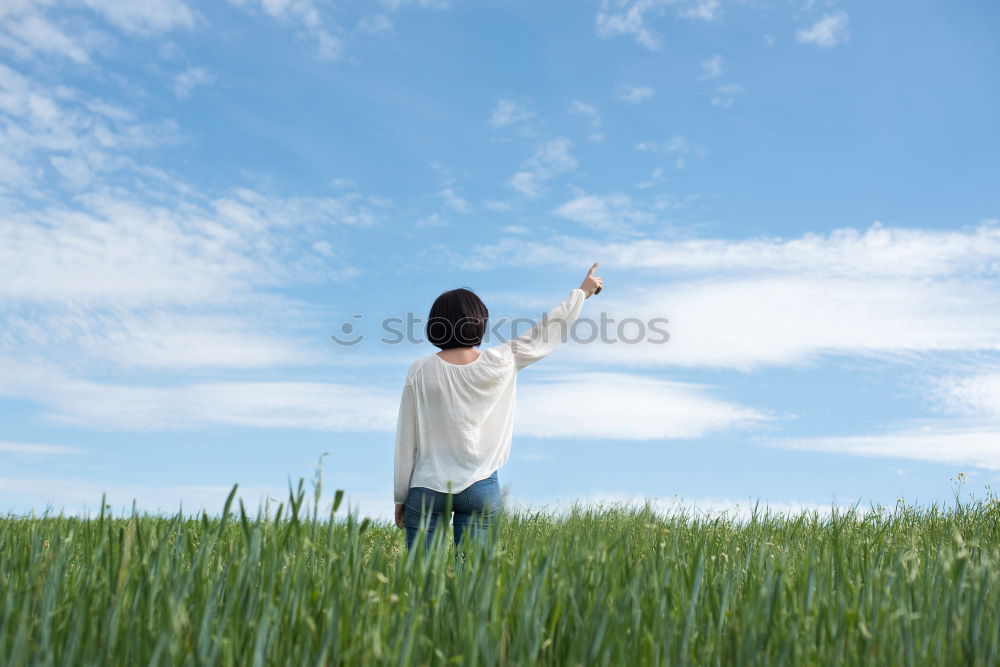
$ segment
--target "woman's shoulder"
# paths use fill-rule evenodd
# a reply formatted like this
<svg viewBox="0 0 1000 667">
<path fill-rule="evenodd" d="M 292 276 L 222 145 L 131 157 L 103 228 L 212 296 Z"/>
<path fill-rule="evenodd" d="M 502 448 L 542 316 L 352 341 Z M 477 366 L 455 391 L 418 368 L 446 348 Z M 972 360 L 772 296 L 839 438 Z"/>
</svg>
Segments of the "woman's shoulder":
<svg viewBox="0 0 1000 667">
<path fill-rule="evenodd" d="M 513 354 L 511 346 L 511 341 L 508 340 L 484 349 L 481 354 L 488 355 L 487 359 L 499 364 L 504 365 L 513 360 Z"/>
<path fill-rule="evenodd" d="M 431 353 L 430 355 L 426 355 L 417 359 L 411 363 L 408 369 L 406 377 L 407 382 L 411 382 L 420 372 L 423 366 L 430 361 L 435 355 Z"/>
</svg>

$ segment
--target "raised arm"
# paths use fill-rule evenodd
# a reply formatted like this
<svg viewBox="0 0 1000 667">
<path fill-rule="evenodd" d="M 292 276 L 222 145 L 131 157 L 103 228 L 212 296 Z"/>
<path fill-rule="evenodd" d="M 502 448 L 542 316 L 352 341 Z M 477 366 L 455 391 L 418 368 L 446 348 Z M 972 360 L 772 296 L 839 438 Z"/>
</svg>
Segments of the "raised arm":
<svg viewBox="0 0 1000 667">
<path fill-rule="evenodd" d="M 394 462 L 394 500 L 397 504 L 406 502 L 415 459 L 417 443 L 416 414 L 416 409 L 412 384 L 408 380 L 404 386 L 400 404 L 396 434 Z"/>
<path fill-rule="evenodd" d="M 604 280 L 594 274 L 599 263 L 594 263 L 583 280 L 580 287 L 571 291 L 566 299 L 543 316 L 542 321 L 535 325 L 529 332 L 509 341 L 514 355 L 516 368 L 520 370 L 549 354 L 569 332 L 571 326 L 579 316 L 584 300 L 600 291 Z"/>
</svg>

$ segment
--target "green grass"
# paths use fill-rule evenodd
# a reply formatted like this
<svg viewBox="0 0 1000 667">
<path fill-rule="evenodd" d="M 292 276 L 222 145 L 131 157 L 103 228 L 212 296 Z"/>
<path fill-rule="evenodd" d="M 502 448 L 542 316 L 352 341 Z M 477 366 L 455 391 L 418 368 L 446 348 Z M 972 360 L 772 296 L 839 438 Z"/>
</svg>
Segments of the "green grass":
<svg viewBox="0 0 1000 667">
<path fill-rule="evenodd" d="M 899 506 L 887 511 L 736 518 L 662 517 L 647 509 L 606 507 L 557 518 L 544 514 L 508 513 L 494 550 L 469 549 L 464 568 L 457 568 L 445 541 L 427 558 L 419 548 L 407 554 L 401 532 L 393 525 L 319 516 L 306 509 L 301 485 L 277 516 L 247 515 L 239 505 L 217 518 L 181 516 L 11 517 L 0 519 L 0 665 L 315 665 L 319 664 L 594 665 L 827 665 L 832 664 L 997 665 L 1000 661 L 1000 508 L 993 498 L 948 508 Z"/>
</svg>

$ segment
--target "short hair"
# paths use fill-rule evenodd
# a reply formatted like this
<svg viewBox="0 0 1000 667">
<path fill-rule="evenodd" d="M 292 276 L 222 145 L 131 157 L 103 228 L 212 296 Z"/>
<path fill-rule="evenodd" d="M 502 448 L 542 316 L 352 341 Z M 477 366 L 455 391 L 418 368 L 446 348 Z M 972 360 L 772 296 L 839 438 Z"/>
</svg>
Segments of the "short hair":
<svg viewBox="0 0 1000 667">
<path fill-rule="evenodd" d="M 478 346 L 482 341 L 485 334 L 488 317 L 488 310 L 480 298 L 468 288 L 459 288 L 442 293 L 434 302 L 430 310 L 426 330 L 427 339 L 437 347 L 444 350 L 462 347 Z"/>
</svg>

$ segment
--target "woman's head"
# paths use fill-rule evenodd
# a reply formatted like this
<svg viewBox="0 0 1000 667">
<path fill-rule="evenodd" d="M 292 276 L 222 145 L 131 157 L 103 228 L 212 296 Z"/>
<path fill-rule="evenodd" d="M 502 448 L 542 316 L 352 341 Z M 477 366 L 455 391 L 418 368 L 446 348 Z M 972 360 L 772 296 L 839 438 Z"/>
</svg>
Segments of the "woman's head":
<svg viewBox="0 0 1000 667">
<path fill-rule="evenodd" d="M 463 347 L 479 346 L 485 334 L 488 317 L 488 310 L 480 298 L 469 289 L 460 288 L 442 293 L 434 302 L 430 311 L 426 328 L 427 339 L 441 350 Z"/>
</svg>

